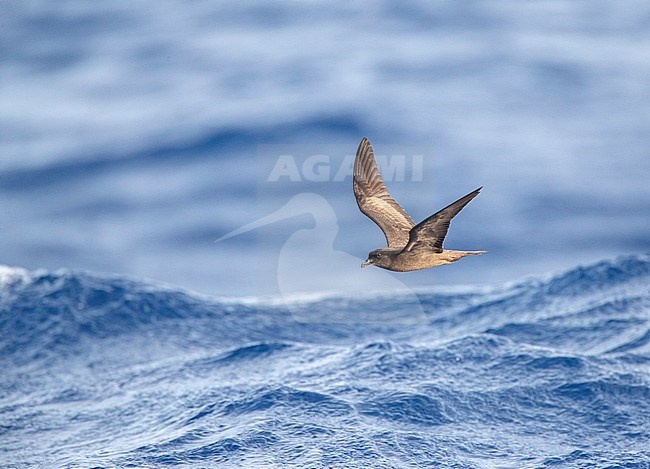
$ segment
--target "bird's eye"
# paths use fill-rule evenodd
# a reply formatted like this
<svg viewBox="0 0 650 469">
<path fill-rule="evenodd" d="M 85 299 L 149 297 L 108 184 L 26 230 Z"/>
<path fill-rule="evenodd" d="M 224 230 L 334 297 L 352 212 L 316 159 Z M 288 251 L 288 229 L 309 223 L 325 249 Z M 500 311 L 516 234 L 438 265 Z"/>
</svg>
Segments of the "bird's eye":
<svg viewBox="0 0 650 469">
<path fill-rule="evenodd" d="M 381 258 L 381 253 L 377 253 L 376 256 L 377 258 Z"/>
</svg>

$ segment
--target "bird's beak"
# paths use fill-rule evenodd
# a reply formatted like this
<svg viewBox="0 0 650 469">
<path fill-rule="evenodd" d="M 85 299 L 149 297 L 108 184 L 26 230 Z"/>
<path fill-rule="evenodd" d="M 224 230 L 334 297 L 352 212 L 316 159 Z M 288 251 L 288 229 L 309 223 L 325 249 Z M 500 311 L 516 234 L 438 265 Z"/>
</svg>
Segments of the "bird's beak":
<svg viewBox="0 0 650 469">
<path fill-rule="evenodd" d="M 368 259 L 361 264 L 361 268 L 363 268 L 367 267 L 367 266 L 372 264 L 371 260 L 369 259 Z"/>
</svg>

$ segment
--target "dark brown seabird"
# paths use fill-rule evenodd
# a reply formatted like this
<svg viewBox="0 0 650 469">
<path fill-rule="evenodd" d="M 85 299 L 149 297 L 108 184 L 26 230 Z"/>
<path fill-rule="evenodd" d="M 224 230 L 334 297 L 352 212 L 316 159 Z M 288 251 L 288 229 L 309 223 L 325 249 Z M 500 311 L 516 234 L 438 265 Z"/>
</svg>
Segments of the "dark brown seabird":
<svg viewBox="0 0 650 469">
<path fill-rule="evenodd" d="M 481 191 L 481 187 L 459 199 L 416 225 L 411 218 L 389 194 L 379 172 L 370 142 L 364 137 L 358 148 L 354 164 L 353 187 L 356 200 L 360 210 L 380 227 L 386 238 L 388 247 L 377 249 L 369 253 L 368 258 L 360 267 L 374 265 L 388 270 L 402 272 L 424 269 L 454 262 L 466 256 L 482 254 L 487 251 L 460 251 L 443 249 L 443 242 L 449 228 L 451 220 Z"/>
</svg>

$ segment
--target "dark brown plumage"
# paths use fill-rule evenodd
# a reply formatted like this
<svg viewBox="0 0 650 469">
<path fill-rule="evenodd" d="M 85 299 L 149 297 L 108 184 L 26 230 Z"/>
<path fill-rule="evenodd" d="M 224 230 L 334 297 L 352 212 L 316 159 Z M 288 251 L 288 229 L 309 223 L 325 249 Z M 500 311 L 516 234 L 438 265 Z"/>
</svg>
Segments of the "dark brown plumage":
<svg viewBox="0 0 650 469">
<path fill-rule="evenodd" d="M 454 262 L 465 256 L 481 254 L 486 251 L 459 251 L 443 249 L 443 242 L 447 234 L 452 219 L 480 192 L 481 188 L 475 190 L 415 225 L 411 218 L 389 194 L 382 179 L 369 141 L 364 137 L 358 148 L 354 166 L 353 189 L 357 203 L 361 211 L 378 225 L 386 237 L 388 247 L 372 251 L 362 266 L 373 265 L 393 271 L 409 271 L 422 269 Z"/>
</svg>

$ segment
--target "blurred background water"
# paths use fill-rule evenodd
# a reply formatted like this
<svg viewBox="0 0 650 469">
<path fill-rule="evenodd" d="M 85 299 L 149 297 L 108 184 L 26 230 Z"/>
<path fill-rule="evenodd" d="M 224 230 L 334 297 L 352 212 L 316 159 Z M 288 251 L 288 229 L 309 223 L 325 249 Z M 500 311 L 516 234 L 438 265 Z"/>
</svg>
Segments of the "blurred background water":
<svg viewBox="0 0 650 469">
<path fill-rule="evenodd" d="M 418 220 L 482 184 L 486 189 L 455 221 L 447 242 L 450 248 L 488 249 L 488 255 L 463 261 L 451 268 L 402 275 L 398 278 L 408 286 L 512 280 L 614 255 L 647 251 L 650 246 L 650 154 L 650 7 L 647 2 L 592 1 L 500 2 L 407 1 L 401 2 L 207 2 L 85 2 L 3 1 L 0 22 L 0 261 L 32 269 L 68 267 L 154 278 L 212 295 L 248 295 L 274 290 L 259 284 L 256 264 L 273 265 L 284 242 L 296 229 L 314 222 L 303 216 L 222 244 L 212 241 L 282 205 L 305 187 L 281 182 L 277 191 L 258 188 L 260 160 L 276 158 L 260 152 L 260 145 L 303 145 L 338 158 L 344 148 L 352 155 L 362 135 L 370 138 L 379 154 L 383 147 L 417 149 L 424 157 L 423 182 L 389 182 L 394 197 Z M 335 248 L 360 258 L 384 242 L 378 230 L 356 210 L 349 179 L 316 187 L 336 210 L 339 228 Z M 303 271 L 318 278 L 319 270 L 307 253 Z"/>
</svg>

